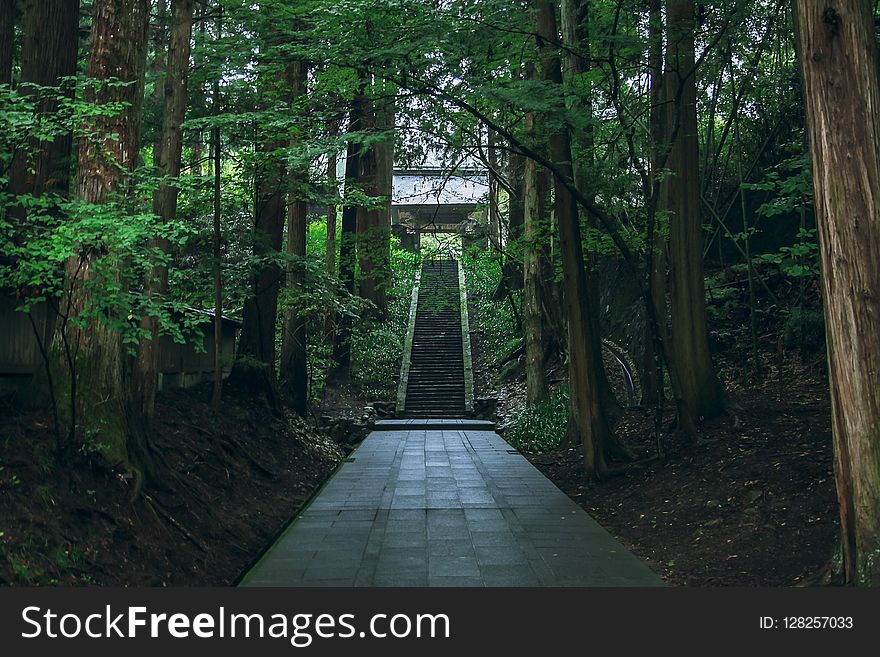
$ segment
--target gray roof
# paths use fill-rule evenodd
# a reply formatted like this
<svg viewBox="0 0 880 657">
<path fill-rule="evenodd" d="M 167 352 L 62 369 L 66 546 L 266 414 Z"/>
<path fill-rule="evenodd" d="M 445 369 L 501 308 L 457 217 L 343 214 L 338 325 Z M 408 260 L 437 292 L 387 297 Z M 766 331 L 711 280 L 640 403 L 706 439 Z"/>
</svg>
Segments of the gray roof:
<svg viewBox="0 0 880 657">
<path fill-rule="evenodd" d="M 392 205 L 398 207 L 415 206 L 476 205 L 485 201 L 488 194 L 488 178 L 486 172 L 470 171 L 451 173 L 438 170 L 402 170 L 394 172 L 393 182 Z"/>
</svg>

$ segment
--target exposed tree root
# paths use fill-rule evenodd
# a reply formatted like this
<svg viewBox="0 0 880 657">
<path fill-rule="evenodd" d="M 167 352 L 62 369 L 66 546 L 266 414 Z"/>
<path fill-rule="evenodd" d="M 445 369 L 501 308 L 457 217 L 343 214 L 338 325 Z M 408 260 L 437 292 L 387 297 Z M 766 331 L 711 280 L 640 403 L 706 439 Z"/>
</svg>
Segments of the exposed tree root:
<svg viewBox="0 0 880 657">
<path fill-rule="evenodd" d="M 148 494 L 143 493 L 142 497 L 145 503 L 155 514 L 163 519 L 169 524 L 176 529 L 192 544 L 204 552 L 209 552 L 209 549 L 178 521 L 159 503 Z"/>
</svg>

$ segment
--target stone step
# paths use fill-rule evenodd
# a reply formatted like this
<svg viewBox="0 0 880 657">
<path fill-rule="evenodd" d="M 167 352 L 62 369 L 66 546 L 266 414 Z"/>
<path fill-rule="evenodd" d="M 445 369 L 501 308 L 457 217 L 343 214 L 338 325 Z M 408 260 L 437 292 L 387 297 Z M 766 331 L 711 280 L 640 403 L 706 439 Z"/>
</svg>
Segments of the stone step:
<svg viewBox="0 0 880 657">
<path fill-rule="evenodd" d="M 403 416 L 437 418 L 465 416 L 465 393 L 460 294 L 458 282 L 458 264 L 453 262 L 427 263 L 423 265 L 410 358 L 410 366 Z"/>
</svg>

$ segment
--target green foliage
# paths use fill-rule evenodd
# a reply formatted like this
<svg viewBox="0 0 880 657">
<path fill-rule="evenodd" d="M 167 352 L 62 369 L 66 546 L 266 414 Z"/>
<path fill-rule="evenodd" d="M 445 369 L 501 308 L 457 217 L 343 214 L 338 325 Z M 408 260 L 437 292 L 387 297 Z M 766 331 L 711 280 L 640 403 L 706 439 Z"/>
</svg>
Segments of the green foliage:
<svg viewBox="0 0 880 657">
<path fill-rule="evenodd" d="M 294 307 L 299 315 L 308 318 L 308 355 L 311 399 L 318 402 L 323 395 L 328 374 L 338 363 L 333 359 L 332 334 L 325 334 L 325 319 L 329 311 L 338 320 L 346 316 L 351 322 L 351 378 L 365 396 L 379 400 L 391 399 L 396 391 L 404 340 L 406 335 L 412 288 L 421 265 L 421 256 L 401 249 L 397 240 L 392 240 L 390 252 L 391 280 L 388 289 L 388 316 L 376 319 L 372 304 L 346 290 L 337 277 L 326 276 L 326 222 L 319 220 L 310 223 L 307 239 L 307 256 L 298 262 L 297 283 L 283 292 L 282 307 Z"/>
<path fill-rule="evenodd" d="M 137 293 L 137 286 L 151 276 L 155 266 L 169 264 L 169 257 L 155 246 L 156 239 L 164 239 L 173 246 L 182 245 L 188 236 L 188 229 L 179 222 L 159 223 L 151 213 L 151 201 L 156 182 L 145 169 L 128 176 L 123 186 L 125 193 L 109 194 L 101 203 L 93 204 L 58 193 L 24 194 L 12 198 L 6 192 L 0 200 L 5 211 L 0 217 L 0 250 L 6 258 L 0 265 L 0 287 L 16 290 L 23 311 L 38 303 L 56 303 L 71 285 L 84 287 L 86 303 L 74 309 L 58 308 L 70 328 L 83 328 L 93 321 L 101 322 L 121 334 L 124 344 L 134 345 L 143 334 L 134 318 L 148 313 L 159 317 L 163 331 L 179 340 L 200 321 L 185 315 L 178 304 L 147 299 Z M 89 104 L 81 100 L 83 87 L 95 81 L 86 81 L 80 84 L 74 97 L 69 97 L 66 80 L 64 87 L 41 87 L 34 96 L 22 96 L 22 91 L 0 86 L 0 112 L 10 123 L 11 129 L 0 143 L 0 155 L 8 159 L 13 147 L 18 146 L 20 156 L 27 158 L 40 148 L 40 143 L 73 134 L 81 139 L 104 139 L 103 135 L 81 134 L 80 129 L 86 117 L 111 116 L 123 109 L 118 103 L 101 105 Z M 59 108 L 54 112 L 36 112 L 37 103 L 52 103 Z M 27 221 L 22 221 L 11 212 L 14 207 Z"/>
<path fill-rule="evenodd" d="M 72 329 L 98 321 L 118 332 L 129 347 L 144 335 L 136 319 L 145 314 L 159 317 L 162 332 L 179 342 L 199 339 L 202 316 L 187 313 L 187 306 L 211 307 L 213 183 L 204 164 L 206 136 L 216 127 L 221 133 L 221 223 L 224 308 L 237 315 L 252 290 L 253 273 L 270 264 L 290 271 L 295 282 L 281 294 L 280 309 L 307 318 L 312 395 L 319 398 L 332 358 L 324 319 L 338 315 L 352 319 L 352 377 L 366 389 L 378 393 L 393 386 L 417 258 L 396 249 L 392 253 L 393 278 L 383 282 L 391 299 L 388 320 L 375 320 L 369 307 L 325 273 L 325 223 L 312 220 L 305 259 L 274 252 L 255 256 L 254 221 L 257 180 L 267 169 L 302 172 L 305 183 L 279 182 L 279 193 L 291 192 L 315 208 L 341 202 L 324 181 L 326 158 L 350 144 L 363 147 L 392 136 L 365 128 L 346 134 L 347 119 L 356 98 L 393 99 L 397 113 L 396 162 L 403 165 L 438 161 L 451 168 L 484 153 L 488 122 L 531 147 L 544 149 L 549 130 L 565 125 L 572 133 L 573 159 L 589 195 L 611 215 L 623 241 L 637 254 L 646 252 L 646 169 L 652 151 L 645 56 L 649 49 L 645 4 L 634 0 L 590 4 L 590 68 L 558 85 L 528 78 L 525 65 L 535 58 L 533 15 L 528 4 L 494 0 L 384 0 L 304 0 L 300 2 L 220 0 L 197 23 L 184 134 L 184 174 L 175 183 L 181 190 L 177 221 L 163 227 L 153 217 L 149 199 L 158 185 L 151 147 L 142 148 L 139 160 L 147 164 L 99 207 L 50 195 L 0 199 L 4 210 L 14 202 L 27 208 L 30 220 L 25 232 L 0 213 L 0 248 L 16 265 L 0 267 L 0 284 L 18 290 L 23 308 L 60 297 L 64 286 L 63 265 L 85 254 L 101 254 L 87 280 L 89 305 L 70 318 Z M 779 3 L 753 1 L 721 4 L 700 16 L 698 51 L 702 51 L 698 81 L 703 195 L 719 216 L 739 181 L 731 165 L 735 158 L 757 159 L 744 187 L 767 194 L 758 214 L 766 220 L 809 209 L 811 190 L 800 117 L 790 25 L 778 17 Z M 27 95 L 0 85 L 0 177 L 10 169 L 11 153 L 36 139 L 48 140 L 59 135 L 103 139 L 109 135 L 81 135 L 85 119 L 121 111 L 120 104 L 99 106 L 84 102 L 86 81 L 71 79 L 77 90 L 31 88 Z M 499 365 L 520 343 L 518 297 L 499 290 L 501 264 L 493 253 L 462 254 L 488 363 Z M 819 275 L 815 233 L 805 230 L 796 239 L 761 257 L 788 277 L 802 280 Z M 171 291 L 168 299 L 147 299 L 138 294 L 157 265 L 167 265 Z M 292 97 L 284 74 L 293 60 L 310 63 L 308 94 Z M 607 233 L 586 222 L 582 240 L 587 251 L 608 256 L 617 252 Z M 162 97 L 152 94 L 162 75 L 147 79 L 147 143 L 156 137 Z M 461 244 L 425 238 L 424 257 L 458 255 Z M 716 317 L 742 302 L 735 288 L 717 291 Z M 345 191 L 348 201 L 375 208 L 380 200 L 349 184 Z M 530 135 L 525 128 L 529 112 L 544 117 L 544 132 Z M 497 135 L 499 169 L 506 175 L 507 138 Z M 173 259 L 152 246 L 159 236 L 172 242 Z M 506 244 L 505 258 L 521 259 L 521 244 Z M 548 222 L 538 239 L 550 245 L 554 231 Z M 59 107 L 55 112 L 34 111 L 47 99 Z M 759 44 L 775 56 L 753 61 Z M 578 53 L 585 44 L 567 45 L 562 54 Z M 660 208 L 658 233 L 665 233 L 665 215 Z M 219 97 L 209 90 L 219 81 Z"/>
<path fill-rule="evenodd" d="M 777 253 L 765 254 L 760 257 L 764 260 L 778 266 L 784 275 L 795 278 L 817 279 L 820 273 L 820 258 L 816 229 L 800 229 L 797 235 L 797 242 L 791 246 L 781 246 Z"/>
<path fill-rule="evenodd" d="M 782 336 L 783 344 L 788 348 L 799 348 L 803 353 L 814 354 L 819 353 L 825 348 L 825 324 L 824 313 L 820 310 L 805 308 L 793 308 L 786 313 L 786 317 L 782 329 Z"/>
<path fill-rule="evenodd" d="M 388 318 L 382 322 L 368 318 L 355 324 L 352 334 L 352 354 L 351 371 L 352 379 L 359 384 L 366 397 L 378 399 L 391 399 L 396 392 L 404 343 L 407 331 L 412 289 L 415 283 L 415 277 L 421 266 L 421 256 L 399 248 L 396 240 L 392 247 L 391 259 L 393 284 L 389 292 Z"/>
<path fill-rule="evenodd" d="M 502 276 L 502 268 L 497 256 L 486 250 L 474 249 L 464 254 L 461 263 L 467 276 L 468 293 L 478 315 L 477 324 L 481 337 L 480 343 L 488 362 L 495 366 L 500 365 L 522 341 L 516 329 L 516 319 L 509 298 L 496 299 L 495 293 L 499 286 Z"/>
<path fill-rule="evenodd" d="M 779 163 L 770 171 L 766 173 L 763 181 L 759 183 L 743 184 L 743 189 L 770 192 L 770 200 L 759 207 L 758 214 L 769 218 L 810 208 L 812 204 L 813 192 L 809 157 L 805 153 L 800 153 L 795 157 L 786 159 Z"/>
<path fill-rule="evenodd" d="M 525 408 L 513 418 L 505 436 L 506 440 L 518 450 L 531 453 L 541 453 L 557 449 L 564 442 L 567 427 L 569 395 L 567 387 L 563 386 L 553 391 L 549 399 L 545 402 Z"/>
<path fill-rule="evenodd" d="M 742 276 L 746 275 L 745 266 L 734 265 L 728 270 L 714 273 L 706 277 L 705 284 L 708 295 L 707 313 L 714 319 L 719 319 L 725 317 L 741 303 L 742 290 L 738 286 L 730 284 L 730 277 Z"/>
<path fill-rule="evenodd" d="M 364 396 L 376 399 L 388 399 L 396 389 L 403 346 L 403 338 L 390 324 L 369 320 L 360 323 L 352 335 L 352 379 L 359 384 Z"/>
</svg>

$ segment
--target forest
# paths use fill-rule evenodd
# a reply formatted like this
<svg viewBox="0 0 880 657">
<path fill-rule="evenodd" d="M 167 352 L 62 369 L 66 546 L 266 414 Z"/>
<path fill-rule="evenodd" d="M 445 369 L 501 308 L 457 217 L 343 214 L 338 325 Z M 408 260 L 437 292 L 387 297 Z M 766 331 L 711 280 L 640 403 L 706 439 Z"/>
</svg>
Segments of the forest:
<svg viewBox="0 0 880 657">
<path fill-rule="evenodd" d="M 463 417 L 491 421 L 507 442 L 671 586 L 880 586 L 880 4 L 866 0 L 125 0 L 0 0 L 0 585 L 228 585 L 236 582 L 381 420 L 423 416 L 400 404 L 419 339 L 416 316 L 438 263 L 458 262 L 462 299 L 450 326 L 465 326 Z M 449 394 L 443 383 L 418 397 L 427 409 Z"/>
</svg>

